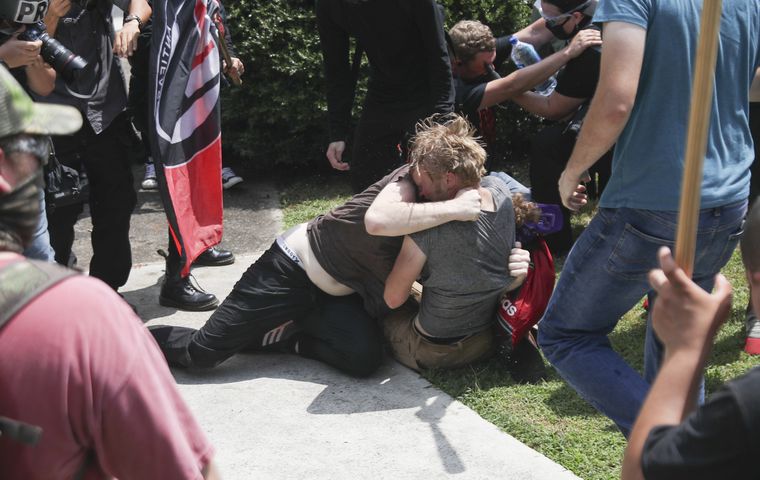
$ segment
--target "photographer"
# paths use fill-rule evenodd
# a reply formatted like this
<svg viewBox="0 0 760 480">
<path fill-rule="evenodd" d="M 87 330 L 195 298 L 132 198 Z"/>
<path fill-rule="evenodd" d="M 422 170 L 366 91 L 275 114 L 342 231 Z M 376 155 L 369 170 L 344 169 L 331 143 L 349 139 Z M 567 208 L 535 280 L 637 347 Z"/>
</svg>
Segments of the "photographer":
<svg viewBox="0 0 760 480">
<path fill-rule="evenodd" d="M 136 199 L 128 154 L 129 148 L 127 137 L 128 121 L 123 113 L 127 98 L 124 76 L 117 56 L 124 57 L 132 55 L 136 48 L 140 29 L 150 16 L 151 10 L 145 0 L 76 0 L 51 0 L 45 20 L 49 35 L 55 37 L 64 46 L 84 59 L 88 64 L 69 82 L 58 75 L 53 93 L 40 101 L 70 105 L 79 109 L 85 119 L 82 129 L 72 136 L 54 139 L 55 152 L 62 164 L 86 173 L 89 180 L 89 202 L 93 228 L 91 236 L 93 254 L 90 266 L 90 275 L 102 280 L 115 290 L 126 283 L 131 267 L 131 250 L 129 240 L 129 223 Z M 74 225 L 83 209 L 82 203 L 57 207 L 54 212 L 48 212 L 49 229 L 57 263 L 73 265 L 76 261 L 71 249 L 74 238 Z M 119 32 L 114 32 L 111 13 L 114 4 L 125 11 L 124 26 Z"/>
<path fill-rule="evenodd" d="M 16 79 L 27 91 L 40 95 L 47 95 L 53 90 L 56 75 L 54 70 L 47 66 L 40 55 L 42 42 L 38 40 L 34 41 L 19 40 L 20 34 L 24 33 L 28 25 L 40 20 L 46 11 L 47 1 L 43 0 L 37 1 L 19 0 L 4 2 L 0 7 L 0 62 L 9 67 L 11 73 Z M 28 247 L 23 252 L 27 257 L 50 262 L 54 261 L 54 253 L 51 247 L 45 210 L 44 192 L 40 192 L 40 212 L 37 228 Z"/>
</svg>

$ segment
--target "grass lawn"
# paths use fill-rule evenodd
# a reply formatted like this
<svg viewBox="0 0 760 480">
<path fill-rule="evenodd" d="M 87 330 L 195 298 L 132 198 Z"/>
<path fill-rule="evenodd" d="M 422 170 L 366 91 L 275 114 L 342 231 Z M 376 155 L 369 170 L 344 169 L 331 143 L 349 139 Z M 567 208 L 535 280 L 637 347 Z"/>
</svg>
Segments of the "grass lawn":
<svg viewBox="0 0 760 480">
<path fill-rule="evenodd" d="M 424 374 L 435 385 L 450 394 L 511 435 L 586 479 L 618 479 L 625 441 L 612 422 L 598 413 L 584 401 L 552 370 L 548 381 L 535 385 L 517 385 L 495 359 L 455 371 L 429 371 Z M 713 391 L 726 381 L 760 363 L 760 357 L 751 357 L 743 352 L 744 332 L 744 312 L 748 299 L 748 290 L 738 250 L 723 271 L 734 287 L 734 299 L 731 317 L 718 336 L 706 375 L 708 392 Z M 348 184 L 331 176 L 316 176 L 305 180 L 295 179 L 281 190 L 285 227 L 305 221 L 348 199 L 350 195 Z M 640 304 L 624 316 L 610 337 L 614 347 L 635 368 L 641 369 L 645 320 L 644 311 Z M 592 218 L 588 212 L 573 219 L 579 231 Z"/>
</svg>

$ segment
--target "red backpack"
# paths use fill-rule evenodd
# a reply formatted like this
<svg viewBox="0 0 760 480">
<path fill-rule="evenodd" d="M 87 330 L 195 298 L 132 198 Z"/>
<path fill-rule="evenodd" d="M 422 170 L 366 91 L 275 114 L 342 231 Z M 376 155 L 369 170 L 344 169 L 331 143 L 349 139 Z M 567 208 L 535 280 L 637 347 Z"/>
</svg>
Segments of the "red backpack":
<svg viewBox="0 0 760 480">
<path fill-rule="evenodd" d="M 501 348 L 505 348 L 510 351 L 522 340 L 525 335 L 541 318 L 547 306 L 555 284 L 555 272 L 553 258 L 547 245 L 542 237 L 538 236 L 525 248 L 530 252 L 531 260 L 527 276 L 522 286 L 517 289 L 504 294 L 498 306 L 496 316 L 496 336 Z"/>
</svg>

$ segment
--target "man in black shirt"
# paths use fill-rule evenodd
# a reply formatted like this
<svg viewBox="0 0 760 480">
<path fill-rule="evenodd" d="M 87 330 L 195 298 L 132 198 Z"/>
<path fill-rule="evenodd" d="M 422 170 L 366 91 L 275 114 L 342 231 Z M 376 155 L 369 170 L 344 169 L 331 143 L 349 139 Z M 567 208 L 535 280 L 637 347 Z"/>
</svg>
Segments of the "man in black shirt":
<svg viewBox="0 0 760 480">
<path fill-rule="evenodd" d="M 653 313 L 653 327 L 665 347 L 663 364 L 634 425 L 625 454 L 622 479 L 678 479 L 757 478 L 757 460 L 760 448 L 760 367 L 728 383 L 699 408 L 695 409 L 699 381 L 716 332 L 730 313 L 731 287 L 723 275 L 718 275 L 714 294 L 709 294 L 696 285 L 677 265 L 665 247 L 659 252 L 661 269 L 650 272 L 650 283 L 658 294 Z M 756 312 L 760 306 L 760 205 L 757 200 L 747 216 L 745 232 L 741 242 L 742 255 L 751 289 L 751 301 Z"/>
<path fill-rule="evenodd" d="M 515 98 L 514 102 L 533 114 L 557 122 L 542 129 L 532 140 L 530 160 L 530 181 L 534 201 L 561 205 L 564 214 L 563 227 L 559 232 L 546 236 L 547 243 L 555 255 L 563 255 L 572 247 L 573 239 L 570 224 L 570 211 L 563 206 L 557 189 L 558 180 L 572 152 L 583 116 L 594 94 L 599 79 L 601 48 L 597 46 L 588 49 L 568 63 L 558 76 L 556 89 L 548 97 L 528 92 Z M 543 0 L 541 13 L 548 31 L 557 39 L 568 40 L 589 31 L 599 31 L 597 27 L 590 25 L 596 4 L 585 0 Z M 593 179 L 598 172 L 599 180 L 598 185 L 594 182 L 587 186 L 589 193 L 598 197 L 611 174 L 612 149 L 594 165 L 590 173 Z"/>
<path fill-rule="evenodd" d="M 82 114 L 85 123 L 80 131 L 69 137 L 58 137 L 53 139 L 56 154 L 61 163 L 77 170 L 85 170 L 89 180 L 89 200 L 92 225 L 91 238 L 93 253 L 89 268 L 90 275 L 103 281 L 115 290 L 126 283 L 132 266 L 131 249 L 129 237 L 130 219 L 136 200 L 126 138 L 127 119 L 123 112 L 126 105 L 127 92 L 119 58 L 131 56 L 135 50 L 140 29 L 152 14 L 146 0 L 95 0 L 86 5 L 67 0 L 51 0 L 45 20 L 49 34 L 89 63 L 73 81 L 67 82 L 59 75 L 56 80 L 55 88 L 49 96 L 35 99 L 41 102 L 63 104 L 76 107 Z M 74 226 L 83 208 L 81 203 L 58 208 L 53 212 L 48 212 L 49 231 L 57 262 L 69 266 L 76 257 L 71 250 L 74 239 Z M 122 9 L 125 14 L 122 30 L 115 32 L 111 15 L 114 4 Z"/>
<path fill-rule="evenodd" d="M 442 9 L 434 0 L 318 0 L 316 4 L 317 21 L 326 74 L 330 142 L 326 155 L 333 168 L 342 171 L 350 170 L 353 192 L 358 193 L 403 163 L 398 146 L 405 148 L 405 136 L 412 132 L 416 122 L 434 113 L 447 113 L 453 110 L 453 92 L 449 59 L 445 42 Z M 368 88 L 360 120 L 355 133 L 350 166 L 342 160 L 350 125 L 361 50 L 366 53 L 370 67 Z M 357 47 L 352 66 L 350 60 L 350 36 L 356 39 Z"/>
<path fill-rule="evenodd" d="M 464 20 L 457 23 L 449 32 L 452 44 L 452 67 L 454 78 L 456 109 L 467 117 L 476 127 L 480 136 L 490 145 L 495 141 L 494 106 L 512 99 L 546 80 L 563 66 L 580 55 L 589 47 L 595 46 L 601 43 L 600 35 L 596 32 L 589 32 L 579 36 L 565 48 L 538 63 L 516 71 L 502 79 L 496 72 L 509 57 L 511 52 L 510 36 L 494 37 L 489 27 L 477 21 Z M 551 32 L 545 28 L 543 18 L 514 34 L 518 40 L 535 45 L 542 45 L 552 38 Z"/>
</svg>

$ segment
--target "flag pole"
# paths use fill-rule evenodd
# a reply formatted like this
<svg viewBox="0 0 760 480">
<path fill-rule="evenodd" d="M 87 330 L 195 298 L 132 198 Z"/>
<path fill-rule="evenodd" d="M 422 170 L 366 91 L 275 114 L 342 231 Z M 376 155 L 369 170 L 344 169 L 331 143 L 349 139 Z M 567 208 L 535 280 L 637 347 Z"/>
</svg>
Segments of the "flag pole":
<svg viewBox="0 0 760 480">
<path fill-rule="evenodd" d="M 713 81 L 717 57 L 718 38 L 720 27 L 722 0 L 704 0 L 693 80 L 691 103 L 687 135 L 676 242 L 675 261 L 690 277 L 693 272 L 693 266 L 696 250 L 696 237 L 700 207 L 703 166 L 707 143 L 711 112 L 714 85 Z"/>
</svg>

